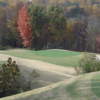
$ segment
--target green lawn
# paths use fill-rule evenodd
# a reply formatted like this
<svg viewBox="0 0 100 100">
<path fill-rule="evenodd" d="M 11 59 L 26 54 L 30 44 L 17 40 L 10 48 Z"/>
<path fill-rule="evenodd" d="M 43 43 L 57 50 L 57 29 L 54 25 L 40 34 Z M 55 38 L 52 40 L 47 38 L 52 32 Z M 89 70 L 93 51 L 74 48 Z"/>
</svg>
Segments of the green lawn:
<svg viewBox="0 0 100 100">
<path fill-rule="evenodd" d="M 39 56 L 50 57 L 67 57 L 80 55 L 80 53 L 78 52 L 69 51 L 65 50 L 67 51 L 54 50 L 42 50 L 40 51 L 33 51 L 33 53 Z"/>
<path fill-rule="evenodd" d="M 100 97 L 100 74 L 97 74 L 93 76 L 91 84 L 92 89 L 91 89 L 96 96 Z"/>
<path fill-rule="evenodd" d="M 78 62 L 82 56 L 82 53 L 78 52 L 70 51 L 65 50 L 67 51 L 55 50 L 43 50 L 39 51 L 25 50 L 19 50 L 17 51 L 12 50 L 8 51 L 0 52 L 0 53 L 5 54 L 6 54 L 22 58 L 30 59 L 39 60 L 50 63 L 64 66 L 73 66 L 73 67 L 78 65 Z"/>
</svg>

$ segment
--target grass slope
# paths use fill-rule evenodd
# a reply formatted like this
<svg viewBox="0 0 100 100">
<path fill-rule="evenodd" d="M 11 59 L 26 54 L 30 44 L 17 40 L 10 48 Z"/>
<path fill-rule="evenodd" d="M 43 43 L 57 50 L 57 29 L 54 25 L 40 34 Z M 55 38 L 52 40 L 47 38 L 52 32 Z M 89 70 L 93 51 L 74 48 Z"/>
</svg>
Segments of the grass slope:
<svg viewBox="0 0 100 100">
<path fill-rule="evenodd" d="M 0 99 L 1 100 L 100 100 L 100 83 L 99 79 L 100 75 L 100 72 L 95 72 L 97 73 L 92 73 L 78 76 L 69 80 L 66 80 L 52 85 L 38 89 L 23 93 L 17 95 L 4 98 Z"/>
<path fill-rule="evenodd" d="M 25 50 L 21 50 L 17 49 L 19 50 L 15 50 L 1 51 L 0 53 L 3 54 L 11 55 L 17 57 L 24 58 L 28 59 L 39 60 L 50 63 L 58 65 L 67 66 L 73 66 L 73 67 L 78 65 L 78 62 L 82 56 L 82 53 L 78 52 L 70 51 L 65 50 L 67 51 L 62 50 L 64 51 L 60 50 L 43 50 L 39 51 Z"/>
</svg>

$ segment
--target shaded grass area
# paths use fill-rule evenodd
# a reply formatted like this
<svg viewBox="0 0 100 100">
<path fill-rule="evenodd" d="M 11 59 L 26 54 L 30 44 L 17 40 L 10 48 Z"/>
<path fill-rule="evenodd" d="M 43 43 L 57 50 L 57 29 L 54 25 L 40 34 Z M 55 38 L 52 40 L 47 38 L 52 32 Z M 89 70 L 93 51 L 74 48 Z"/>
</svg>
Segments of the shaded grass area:
<svg viewBox="0 0 100 100">
<path fill-rule="evenodd" d="M 92 91 L 92 88 L 97 86 L 97 84 L 90 85 L 92 84 L 90 83 L 97 83 L 98 77 L 99 79 L 100 72 L 95 72 L 97 73 L 92 73 L 78 76 L 73 78 L 69 80 L 67 80 L 54 84 L 51 85 L 46 87 L 41 88 L 34 90 L 24 93 L 9 97 L 2 99 L 3 100 L 34 100 L 32 99 L 37 100 L 98 100 L 100 99 L 99 94 Z M 92 78 L 92 81 L 91 80 Z"/>
<path fill-rule="evenodd" d="M 91 85 L 92 89 L 91 89 L 96 96 L 100 97 L 100 73 L 98 74 L 97 74 L 94 76 L 93 77 L 91 81 Z"/>
<path fill-rule="evenodd" d="M 78 65 L 78 63 L 81 57 L 82 57 L 82 53 L 78 52 L 70 51 L 65 50 L 67 51 L 53 50 L 43 50 L 39 51 L 25 50 L 20 50 L 16 51 L 10 50 L 12 51 L 8 51 L 0 52 L 0 53 L 10 55 L 17 57 L 29 59 L 38 60 L 54 64 L 58 65 L 67 66 L 73 66 L 73 67 Z"/>
<path fill-rule="evenodd" d="M 77 96 L 80 94 L 75 91 L 77 88 L 77 82 L 79 81 L 76 81 L 70 84 L 65 88 L 67 90 L 65 91 L 69 93 L 69 97 L 70 95 L 74 100 L 75 97 L 79 97 Z"/>
<path fill-rule="evenodd" d="M 68 81 L 66 79 L 66 81 L 63 85 L 63 81 L 61 86 L 61 84 L 57 87 L 53 89 L 52 89 L 49 91 L 45 92 L 48 96 L 50 99 L 46 98 L 45 100 L 59 100 L 57 99 L 62 100 L 99 100 L 100 94 L 100 90 L 99 90 L 100 88 L 96 89 L 98 88 L 96 88 L 93 87 L 97 87 L 98 85 L 100 86 L 100 84 L 98 84 L 97 80 L 96 81 L 97 77 L 98 76 L 99 76 L 98 79 L 100 76 L 100 72 L 96 73 L 92 73 L 83 75 L 81 75 L 75 78 Z M 92 81 L 91 83 L 91 79 L 94 79 L 94 84 L 95 82 L 94 86 L 91 85 Z M 96 93 L 92 92 L 92 88 L 95 88 L 94 89 L 95 89 Z M 41 93 L 43 97 L 43 95 L 45 93 Z M 96 77 L 95 76 L 96 74 Z M 54 94 L 55 93 L 57 94 Z M 39 95 L 40 97 L 40 94 Z M 50 94 L 52 95 L 49 95 Z"/>
</svg>

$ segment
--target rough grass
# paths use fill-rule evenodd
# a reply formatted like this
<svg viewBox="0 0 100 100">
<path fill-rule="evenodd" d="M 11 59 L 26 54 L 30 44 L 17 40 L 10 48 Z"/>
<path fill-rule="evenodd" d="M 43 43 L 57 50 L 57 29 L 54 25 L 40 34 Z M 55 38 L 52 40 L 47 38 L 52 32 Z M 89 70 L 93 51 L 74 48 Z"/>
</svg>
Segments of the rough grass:
<svg viewBox="0 0 100 100">
<path fill-rule="evenodd" d="M 4 62 L 5 61 L 0 61 L 0 64 L 3 64 Z"/>
<path fill-rule="evenodd" d="M 38 89 L 23 93 L 17 95 L 4 98 L 1 99 L 3 100 L 100 100 L 100 95 L 99 97 L 100 91 L 98 91 L 100 87 L 100 84 L 97 85 L 97 81 L 100 76 L 100 72 L 95 72 L 97 73 L 92 73 L 78 76 L 69 80 L 67 80 L 54 84 L 53 84 L 49 86 Z M 99 88 L 94 88 L 97 87 Z"/>
<path fill-rule="evenodd" d="M 6 61 L 0 61 L 0 66 L 1 68 L 2 64 L 6 63 L 4 62 Z"/>
<path fill-rule="evenodd" d="M 55 50 L 45 50 L 39 51 L 25 50 L 10 50 L 8 51 L 4 51 L 0 52 L 0 53 L 10 55 L 17 57 L 24 58 L 28 59 L 39 60 L 50 63 L 63 66 L 73 66 L 73 67 L 78 65 L 78 62 L 82 56 L 82 53 L 78 52 L 70 51 L 65 50 L 67 51 Z"/>
</svg>

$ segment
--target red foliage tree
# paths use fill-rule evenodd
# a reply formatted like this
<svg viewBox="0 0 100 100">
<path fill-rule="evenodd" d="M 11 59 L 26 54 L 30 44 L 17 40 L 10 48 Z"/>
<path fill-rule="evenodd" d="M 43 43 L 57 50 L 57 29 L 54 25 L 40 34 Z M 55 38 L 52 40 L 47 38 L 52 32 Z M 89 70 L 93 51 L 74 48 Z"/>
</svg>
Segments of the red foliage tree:
<svg viewBox="0 0 100 100">
<path fill-rule="evenodd" d="M 18 22 L 18 29 L 20 33 L 20 35 L 23 40 L 22 44 L 25 46 L 31 47 L 32 43 L 32 29 L 29 21 L 29 17 L 27 9 L 28 7 L 27 6 L 23 6 L 19 11 Z"/>
</svg>

